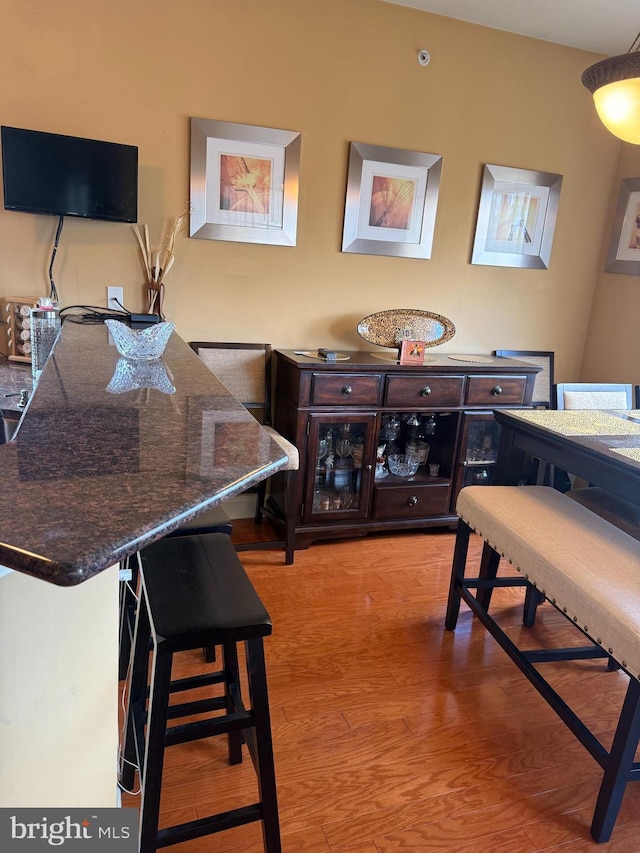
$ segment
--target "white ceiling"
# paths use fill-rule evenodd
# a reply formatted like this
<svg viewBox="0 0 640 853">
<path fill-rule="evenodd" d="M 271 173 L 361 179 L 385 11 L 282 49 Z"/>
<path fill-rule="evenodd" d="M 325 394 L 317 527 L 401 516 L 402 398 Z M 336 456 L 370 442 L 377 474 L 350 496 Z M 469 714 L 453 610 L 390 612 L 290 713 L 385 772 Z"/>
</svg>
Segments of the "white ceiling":
<svg viewBox="0 0 640 853">
<path fill-rule="evenodd" d="M 489 27 L 608 55 L 621 54 L 627 52 L 640 29 L 640 0 L 383 0 L 393 3 Z"/>
</svg>

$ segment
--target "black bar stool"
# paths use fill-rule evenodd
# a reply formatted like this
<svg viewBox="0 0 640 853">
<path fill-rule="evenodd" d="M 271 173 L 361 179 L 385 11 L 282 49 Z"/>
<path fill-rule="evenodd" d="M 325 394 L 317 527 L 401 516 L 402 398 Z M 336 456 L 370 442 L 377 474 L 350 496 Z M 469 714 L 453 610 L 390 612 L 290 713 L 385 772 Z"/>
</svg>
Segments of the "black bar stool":
<svg viewBox="0 0 640 853">
<path fill-rule="evenodd" d="M 138 570 L 137 553 L 121 562 L 121 577 L 119 597 L 119 682 L 126 678 L 129 666 L 137 600 L 135 590 L 137 586 Z M 169 538 L 218 532 L 231 536 L 233 529 L 232 523 L 222 506 L 215 506 L 187 522 L 165 537 Z M 215 660 L 214 649 L 204 649 L 205 658 L 209 663 Z"/>
<path fill-rule="evenodd" d="M 227 534 L 214 533 L 162 539 L 141 551 L 140 592 L 134 634 L 121 779 L 124 788 L 132 788 L 135 764 L 139 769 L 141 794 L 140 817 L 140 853 L 153 853 L 156 849 L 261 820 L 265 853 L 280 853 L 281 847 L 263 641 L 273 631 L 270 618 L 245 571 Z M 243 742 L 247 747 L 257 773 L 259 802 L 175 826 L 158 829 L 164 751 L 167 746 L 226 733 L 230 764 L 241 763 Z M 171 681 L 173 653 L 216 645 L 222 647 L 221 670 Z M 224 695 L 169 706 L 171 693 L 221 683 Z M 241 693 L 237 645 L 244 642 L 250 706 L 246 708 Z M 168 719 L 183 718 L 211 711 L 223 711 L 206 719 L 168 726 Z"/>
</svg>

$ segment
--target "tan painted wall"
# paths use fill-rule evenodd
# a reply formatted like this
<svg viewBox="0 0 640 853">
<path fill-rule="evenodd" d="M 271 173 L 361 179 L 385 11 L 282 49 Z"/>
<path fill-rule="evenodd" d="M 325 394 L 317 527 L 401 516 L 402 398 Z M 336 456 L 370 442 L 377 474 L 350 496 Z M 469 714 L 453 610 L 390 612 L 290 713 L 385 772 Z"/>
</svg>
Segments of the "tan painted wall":
<svg viewBox="0 0 640 853">
<path fill-rule="evenodd" d="M 640 314 L 640 278 L 636 275 L 608 273 L 604 271 L 611 234 L 611 229 L 623 179 L 640 177 L 640 147 L 622 143 L 618 167 L 609 202 L 607 225 L 598 266 L 600 272 L 597 278 L 592 304 L 592 311 L 586 340 L 580 379 L 587 381 L 616 381 L 640 384 L 640 354 L 638 329 Z"/>
<path fill-rule="evenodd" d="M 369 0 L 55 0 L 0 0 L 0 23 L 4 37 L 0 60 L 0 111 L 1 123 L 136 144 L 140 147 L 140 222 L 147 222 L 156 245 L 169 218 L 181 212 L 189 196 L 189 116 L 298 130 L 303 137 L 297 248 L 183 239 L 168 284 L 165 311 L 185 339 L 267 340 L 282 347 L 360 347 L 356 322 L 369 313 L 393 307 L 429 309 L 453 319 L 458 335 L 444 347 L 447 351 L 486 352 L 497 347 L 556 350 L 558 378 L 573 379 L 578 373 L 620 144 L 600 126 L 579 74 L 598 56 Z M 443 154 L 443 173 L 432 259 L 420 260 L 340 253 L 348 150 L 350 140 Z M 550 269 L 537 271 L 477 266 L 469 263 L 483 162 L 561 173 L 564 179 Z M 124 286 L 126 304 L 135 311 L 143 307 L 142 275 L 130 226 L 67 219 L 55 270 L 63 304 L 105 304 L 107 284 Z M 45 293 L 55 219 L 0 210 L 0 295 Z M 415 57 L 420 47 L 431 51 L 431 65 L 422 68 Z"/>
</svg>

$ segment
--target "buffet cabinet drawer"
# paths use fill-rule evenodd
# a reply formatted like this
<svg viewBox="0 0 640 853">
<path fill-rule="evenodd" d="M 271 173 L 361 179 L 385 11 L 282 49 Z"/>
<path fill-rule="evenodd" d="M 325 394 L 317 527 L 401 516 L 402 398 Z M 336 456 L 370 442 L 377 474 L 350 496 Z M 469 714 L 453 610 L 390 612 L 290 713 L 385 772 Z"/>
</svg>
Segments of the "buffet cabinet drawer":
<svg viewBox="0 0 640 853">
<path fill-rule="evenodd" d="M 527 380 L 525 376 L 490 376 L 469 376 L 465 403 L 468 405 L 485 406 L 523 405 Z"/>
<path fill-rule="evenodd" d="M 379 403 L 382 378 L 381 374 L 354 375 L 350 374 L 331 374 L 319 373 L 313 375 L 311 393 L 311 404 L 325 406 L 349 405 L 370 406 L 375 406 Z"/>
<path fill-rule="evenodd" d="M 387 380 L 385 402 L 385 406 L 416 408 L 435 407 L 456 407 L 461 405 L 464 382 L 464 376 L 424 376 L 398 376 L 388 375 Z"/>
<path fill-rule="evenodd" d="M 375 520 L 413 519 L 444 515 L 448 514 L 450 487 L 448 483 L 419 486 L 414 485 L 398 486 L 389 486 L 382 488 L 376 488 L 374 502 L 373 513 Z"/>
</svg>

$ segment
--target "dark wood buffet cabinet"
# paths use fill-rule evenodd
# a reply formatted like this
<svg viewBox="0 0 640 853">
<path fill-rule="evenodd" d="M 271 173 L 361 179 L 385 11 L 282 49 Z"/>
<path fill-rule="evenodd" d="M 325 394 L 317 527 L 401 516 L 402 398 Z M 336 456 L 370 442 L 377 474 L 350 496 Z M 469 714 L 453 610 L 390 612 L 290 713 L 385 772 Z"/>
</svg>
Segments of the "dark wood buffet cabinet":
<svg viewBox="0 0 640 853">
<path fill-rule="evenodd" d="M 348 360 L 332 362 L 281 349 L 275 355 L 274 427 L 300 449 L 300 466 L 288 504 L 295 532 L 295 549 L 305 548 L 315 540 L 363 535 L 372 532 L 456 525 L 455 499 L 464 484 L 491 484 L 498 450 L 499 428 L 492 413 L 495 408 L 529 407 L 538 366 L 500 357 L 428 353 L 425 365 L 399 365 L 392 353 L 348 352 Z M 411 455 L 420 463 L 413 477 L 400 476 L 390 472 L 390 457 L 400 454 Z M 282 496 L 275 491 L 272 500 L 282 503 Z"/>
</svg>

